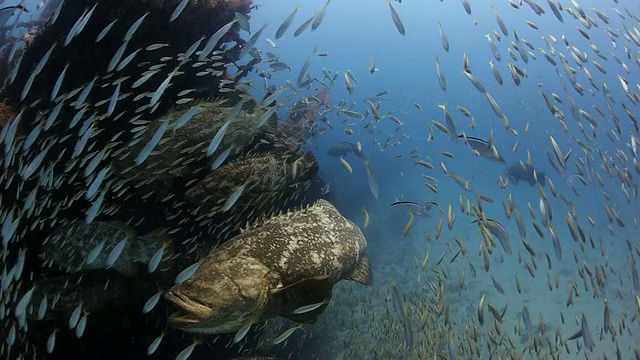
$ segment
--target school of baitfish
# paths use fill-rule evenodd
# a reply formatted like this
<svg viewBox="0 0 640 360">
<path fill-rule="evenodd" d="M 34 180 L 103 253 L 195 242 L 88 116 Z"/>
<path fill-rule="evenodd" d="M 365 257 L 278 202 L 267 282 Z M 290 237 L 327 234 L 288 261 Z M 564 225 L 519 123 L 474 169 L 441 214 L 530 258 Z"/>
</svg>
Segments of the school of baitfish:
<svg viewBox="0 0 640 360">
<path fill-rule="evenodd" d="M 129 13 L 110 12 L 104 3 L 43 0 L 34 10 L 23 4 L 1 7 L 3 96 L 7 98 L 0 109 L 1 197 L 0 358 L 45 358 L 70 353 L 102 359 L 94 348 L 121 347 L 99 337 L 124 332 L 133 344 L 127 355 L 188 359 L 194 352 L 208 347 L 227 357 L 288 354 L 288 358 L 305 358 L 305 343 L 323 349 L 315 357 L 441 359 L 512 358 L 640 358 L 640 276 L 636 259 L 640 256 L 637 177 L 640 130 L 636 116 L 640 100 L 640 8 L 606 0 L 588 8 L 582 0 L 509 0 L 512 11 L 572 25 L 572 33 L 544 34 L 545 28 L 532 19 L 518 25 L 486 2 L 461 0 L 460 17 L 473 16 L 477 6 L 491 10 L 496 29 L 480 38 L 494 57 L 487 63 L 472 63 L 466 52 L 459 70 L 444 58 L 458 44 L 449 41 L 447 19 L 429 18 L 436 26 L 442 50 L 435 49 L 434 71 L 420 74 L 451 94 L 451 79 L 460 79 L 484 99 L 494 113 L 473 115 L 472 105 L 408 102 L 410 108 L 439 118 L 423 120 L 427 144 L 440 136 L 492 166 L 504 166 L 507 153 L 495 144 L 512 143 L 512 154 L 526 152 L 527 161 L 512 162 L 496 175 L 478 171 L 466 179 L 453 151 L 420 148 L 398 153 L 399 145 L 410 142 L 403 126 L 411 121 L 384 103 L 392 88 L 353 102 L 360 86 L 354 70 L 322 68 L 322 76 L 316 77 L 315 63 L 331 55 L 314 48 L 295 78 L 276 88 L 270 82 L 293 71 L 277 54 L 257 49 L 267 25 L 253 30 L 248 16 L 257 6 L 248 1 L 220 17 L 208 34 L 188 37 L 194 41 L 179 47 L 170 40 L 150 43 L 146 36 L 156 28 L 187 25 L 208 4 L 189 0 L 139 6 Z M 326 152 L 344 169 L 341 179 L 365 173 L 370 194 L 376 200 L 396 197 L 383 211 L 396 214 L 400 208 L 409 219 L 397 241 L 411 241 L 423 219 L 432 218 L 425 258 L 414 256 L 417 283 L 381 281 L 373 286 L 355 289 L 339 283 L 344 278 L 372 286 L 372 274 L 366 252 L 372 251 L 364 235 L 385 226 L 363 207 L 364 222 L 361 229 L 323 198 L 331 195 L 313 151 L 322 137 L 336 130 L 355 140 L 334 143 Z M 530 122 L 503 110 L 505 100 L 493 89 L 508 85 L 501 74 L 508 73 L 516 86 L 533 81 L 532 62 L 549 63 L 565 93 L 550 93 L 539 83 L 539 100 L 549 111 L 546 127 L 570 133 L 571 143 L 549 130 L 543 152 L 517 139 L 529 131 Z M 424 201 L 379 186 L 371 153 L 388 154 L 408 163 L 401 176 L 418 168 L 417 178 L 438 201 Z M 300 5 L 286 15 L 275 31 L 274 40 L 319 30 L 333 3 L 327 0 L 311 18 L 299 20 Z M 48 17 L 9 42 L 6 32 L 17 28 L 20 15 L 44 8 Z M 388 6 L 392 24 L 402 37 L 416 29 L 403 24 L 403 1 L 370 6 Z M 527 300 L 540 289 L 567 294 L 562 308 Z M 324 88 L 344 87 L 348 97 L 330 105 L 317 91 Z M 102 69 L 88 74 L 74 60 L 81 51 L 90 54 Z M 294 109 L 304 119 L 285 130 L 278 113 Z M 474 68 L 490 68 L 496 84 L 473 73 Z M 474 191 L 474 182 L 491 179 L 493 191 Z M 373 53 L 368 54 L 367 77 L 379 73 Z M 575 205 L 582 193 L 593 198 L 593 209 Z M 612 240 L 625 246 L 610 259 L 607 245 Z M 579 108 L 576 97 L 594 97 L 592 108 Z M 537 192 L 534 198 L 523 196 L 521 181 Z M 617 151 L 602 151 L 599 140 L 609 141 Z M 541 39 L 527 39 L 525 28 L 540 32 Z M 617 84 L 601 80 L 605 74 L 616 73 Z M 506 284 L 503 263 L 514 263 Z M 540 171 L 545 157 L 555 173 Z M 515 222 L 517 236 L 499 218 Z M 590 43 L 588 48 L 578 48 L 576 36 Z M 590 40 L 605 35 L 611 46 Z M 608 239 L 594 233 L 605 228 Z"/>
</svg>

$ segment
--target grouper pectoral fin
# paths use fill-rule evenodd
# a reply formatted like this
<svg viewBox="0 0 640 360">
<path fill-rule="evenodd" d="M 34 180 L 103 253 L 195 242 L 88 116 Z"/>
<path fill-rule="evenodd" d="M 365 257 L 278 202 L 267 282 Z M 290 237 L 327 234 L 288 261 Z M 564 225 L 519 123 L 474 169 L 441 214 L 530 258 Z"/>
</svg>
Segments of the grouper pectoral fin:
<svg viewBox="0 0 640 360">
<path fill-rule="evenodd" d="M 365 255 L 364 255 L 359 258 L 359 260 L 351 274 L 347 276 L 347 279 L 358 282 L 365 285 L 372 285 L 372 274 L 368 259 Z"/>
<path fill-rule="evenodd" d="M 330 276 L 317 276 L 319 277 L 308 278 L 282 288 L 278 289 L 272 293 L 272 297 L 280 304 L 281 310 L 279 315 L 299 323 L 314 323 L 319 315 L 323 312 L 330 300 L 332 293 L 332 289 L 335 282 Z M 311 311 L 300 314 L 294 314 L 295 310 L 305 305 L 322 302 L 324 304 Z"/>
</svg>

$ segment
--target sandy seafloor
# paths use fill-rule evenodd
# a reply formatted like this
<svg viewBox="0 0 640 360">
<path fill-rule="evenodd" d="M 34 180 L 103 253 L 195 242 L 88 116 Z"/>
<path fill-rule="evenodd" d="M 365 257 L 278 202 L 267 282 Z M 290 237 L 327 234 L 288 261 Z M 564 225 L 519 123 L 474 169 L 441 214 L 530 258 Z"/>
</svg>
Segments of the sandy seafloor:
<svg viewBox="0 0 640 360">
<path fill-rule="evenodd" d="M 362 228 L 364 220 L 363 205 L 367 208 L 372 223 L 364 233 L 368 242 L 367 252 L 374 276 L 373 286 L 368 287 L 349 281 L 342 281 L 335 286 L 331 303 L 316 324 L 308 325 L 285 346 L 300 348 L 300 358 L 317 357 L 324 359 L 422 359 L 425 349 L 432 359 L 434 351 L 449 359 L 445 343 L 436 350 L 425 346 L 426 330 L 420 328 L 420 316 L 425 304 L 435 305 L 436 293 L 427 285 L 429 281 L 438 284 L 434 269 L 446 273 L 444 285 L 445 301 L 450 303 L 450 327 L 454 333 L 454 343 L 461 344 L 463 331 L 477 325 L 483 337 L 476 342 L 484 358 L 489 358 L 487 331 L 495 332 L 493 319 L 486 307 L 489 303 L 501 312 L 507 306 L 501 329 L 503 338 L 509 337 L 517 353 L 524 354 L 523 358 L 550 358 L 548 351 L 541 351 L 538 357 L 527 351 L 529 336 L 525 329 L 520 336 L 515 330 L 522 327 L 522 308 L 528 306 L 534 331 L 539 331 L 540 321 L 544 323 L 544 335 L 554 344 L 558 328 L 565 339 L 579 331 L 581 315 L 586 314 L 595 345 L 593 352 L 586 352 L 581 339 L 568 341 L 569 354 L 564 347 L 558 358 L 616 358 L 616 343 L 624 358 L 632 358 L 637 343 L 638 319 L 631 321 L 635 308 L 635 294 L 631 277 L 630 258 L 625 238 L 634 239 L 637 230 L 629 220 L 625 229 L 612 224 L 615 236 L 609 234 L 607 218 L 598 196 L 591 193 L 595 186 L 562 182 L 556 174 L 550 174 L 560 192 L 572 200 L 578 212 L 578 222 L 596 247 L 591 249 L 589 239 L 583 253 L 571 236 L 564 215 L 570 209 L 560 198 L 551 196 L 548 184 L 544 189 L 550 198 L 553 211 L 553 226 L 562 246 L 562 260 L 557 259 L 548 233 L 540 239 L 531 223 L 527 202 L 538 216 L 538 188 L 522 182 L 502 190 L 494 182 L 494 174 L 474 179 L 472 192 L 465 192 L 450 179 L 440 180 L 442 191 L 435 196 L 402 176 L 389 178 L 396 184 L 380 184 L 388 187 L 378 202 L 372 198 L 366 184 L 336 171 L 332 188 L 336 193 L 340 211 Z M 508 232 L 513 253 L 507 256 L 496 241 L 496 249 L 490 257 L 490 271 L 484 272 L 482 256 L 478 251 L 481 235 L 471 216 L 461 213 L 458 199 L 461 194 L 473 200 L 478 191 L 497 200 L 492 204 L 484 203 L 485 213 L 503 223 Z M 408 235 L 403 238 L 403 231 L 410 217 L 400 209 L 388 206 L 395 200 L 392 193 L 410 200 L 412 193 L 417 202 L 426 197 L 438 201 L 443 213 L 434 208 L 427 217 L 416 217 Z M 531 263 L 530 256 L 521 242 L 514 217 L 507 219 L 501 203 L 510 192 L 526 224 L 527 240 L 536 250 L 537 272 L 531 277 L 524 264 Z M 391 284 L 393 280 L 409 307 L 414 339 L 412 348 L 406 349 L 402 319 L 394 310 Z M 603 264 L 607 275 L 605 286 L 596 298 L 591 282 L 587 292 L 578 271 L 586 264 L 593 273 L 593 266 Z M 612 323 L 618 333 L 615 338 L 603 332 L 605 297 L 609 303 Z M 458 247 L 453 239 L 461 235 L 467 248 L 467 254 L 450 263 Z M 478 325 L 477 309 L 482 293 L 486 293 L 483 326 Z M 447 230 L 446 209 L 450 201 L 456 217 L 452 231 Z M 573 295 L 573 305 L 566 305 L 572 282 L 578 284 L 579 296 Z M 436 227 L 441 214 L 444 221 L 441 238 L 435 239 Z M 558 274 L 560 287 L 549 290 L 548 275 L 554 283 Z M 501 295 L 493 285 L 491 277 L 501 284 L 505 293 Z M 630 205 L 622 202 L 616 211 L 623 214 Z M 522 294 L 517 293 L 515 276 L 520 279 Z M 428 250 L 429 256 L 427 268 L 420 269 Z M 596 226 L 592 227 L 587 220 L 588 215 L 595 220 Z M 284 323 L 274 334 L 292 326 Z M 478 358 L 467 354 L 458 354 L 458 358 Z M 435 320 L 444 326 L 444 314 Z M 582 195 L 577 198 L 569 186 L 573 187 Z M 544 252 L 549 254 L 552 265 L 550 269 Z M 476 277 L 472 276 L 470 264 L 476 268 Z M 620 331 L 622 317 L 626 327 Z M 508 353 L 502 351 L 502 358 L 508 358 Z M 519 252 L 524 262 L 518 263 Z M 435 264 L 445 254 L 440 265 Z M 566 322 L 561 323 L 561 312 Z M 601 240 L 605 250 L 602 256 Z"/>
</svg>

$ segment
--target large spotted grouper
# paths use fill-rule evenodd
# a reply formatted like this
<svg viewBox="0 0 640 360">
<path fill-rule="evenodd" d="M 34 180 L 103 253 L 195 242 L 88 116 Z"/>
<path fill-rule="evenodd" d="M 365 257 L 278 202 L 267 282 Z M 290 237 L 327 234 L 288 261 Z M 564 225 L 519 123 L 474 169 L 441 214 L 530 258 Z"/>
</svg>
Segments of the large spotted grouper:
<svg viewBox="0 0 640 360">
<path fill-rule="evenodd" d="M 164 296 L 181 310 L 168 318 L 171 325 L 184 331 L 209 334 L 235 332 L 276 316 L 281 316 L 302 323 L 314 322 L 324 310 L 329 302 L 334 284 L 344 278 L 368 285 L 372 282 L 371 272 L 365 252 L 367 244 L 364 236 L 356 225 L 341 215 L 333 205 L 324 200 L 320 200 L 308 208 L 272 217 L 259 224 L 248 229 L 216 249 L 201 261 L 197 271 L 186 281 L 171 288 Z"/>
</svg>

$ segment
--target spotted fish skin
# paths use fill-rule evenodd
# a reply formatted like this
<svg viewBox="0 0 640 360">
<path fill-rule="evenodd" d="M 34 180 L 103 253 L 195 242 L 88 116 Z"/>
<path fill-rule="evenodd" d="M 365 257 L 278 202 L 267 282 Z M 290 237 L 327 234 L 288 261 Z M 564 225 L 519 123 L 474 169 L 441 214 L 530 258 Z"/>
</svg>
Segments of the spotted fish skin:
<svg viewBox="0 0 640 360">
<path fill-rule="evenodd" d="M 56 228 L 43 247 L 39 257 L 71 272 L 109 268 L 107 263 L 110 252 L 123 240 L 127 240 L 122 252 L 115 262 L 111 267 L 123 275 L 132 276 L 138 273 L 136 262 L 146 263 L 157 249 L 161 246 L 165 240 L 160 232 L 153 232 L 139 238 L 134 229 L 120 221 L 105 222 L 97 221 L 88 224 L 83 221 L 77 221 L 67 225 Z M 92 262 L 88 265 L 86 260 L 88 256 L 101 242 L 105 242 L 102 249 Z"/>
<path fill-rule="evenodd" d="M 222 202 L 228 198 L 235 189 L 247 181 L 249 182 L 247 193 L 254 194 L 250 198 L 260 198 L 261 194 L 281 192 L 287 190 L 290 186 L 310 180 L 318 171 L 318 164 L 312 153 L 307 153 L 304 158 L 296 163 L 274 153 L 245 156 L 221 167 L 187 190 L 186 199 L 195 204 L 209 203 L 214 204 Z M 269 199 L 270 204 L 275 199 Z"/>
<path fill-rule="evenodd" d="M 318 163 L 311 152 L 297 158 L 287 154 L 269 153 L 245 155 L 218 168 L 188 189 L 184 195 L 190 207 L 191 216 L 198 221 L 203 218 L 211 226 L 209 243 L 226 240 L 238 233 L 241 227 L 248 223 L 253 223 L 259 219 L 277 214 L 281 210 L 300 204 L 304 199 L 306 191 L 311 184 L 311 180 L 318 172 Z M 229 209 L 225 213 L 224 206 L 238 188 L 244 185 L 244 190 Z M 208 248 L 203 255 L 209 254 Z"/>
<path fill-rule="evenodd" d="M 292 313 L 299 306 L 330 298 L 332 285 L 344 278 L 371 285 L 371 273 L 365 251 L 367 246 L 365 237 L 356 225 L 342 216 L 336 208 L 324 199 L 307 208 L 273 217 L 245 230 L 239 235 L 219 247 L 203 259 L 198 271 L 185 283 L 174 286 L 165 296 L 182 310 L 169 318 L 169 324 L 185 331 L 210 334 L 236 331 L 248 322 L 255 323 L 276 316 L 284 316 L 300 321 Z M 312 322 L 325 308 L 321 307 L 311 316 Z M 308 285 L 312 287 L 305 292 L 297 292 Z"/>
</svg>

